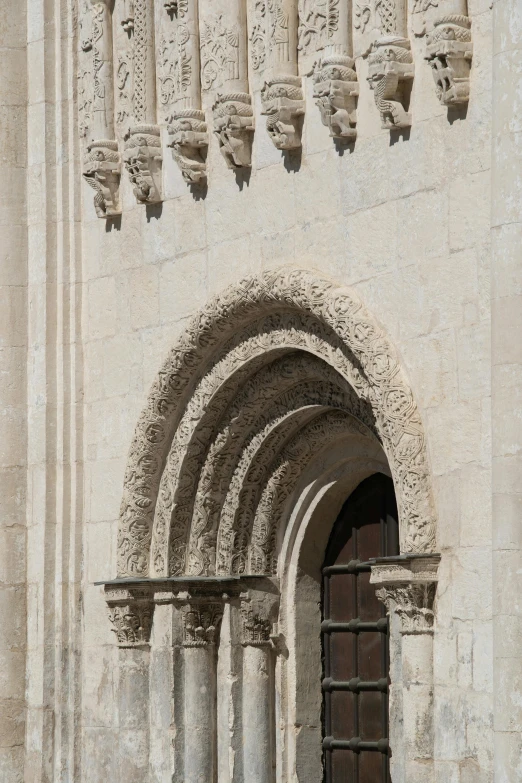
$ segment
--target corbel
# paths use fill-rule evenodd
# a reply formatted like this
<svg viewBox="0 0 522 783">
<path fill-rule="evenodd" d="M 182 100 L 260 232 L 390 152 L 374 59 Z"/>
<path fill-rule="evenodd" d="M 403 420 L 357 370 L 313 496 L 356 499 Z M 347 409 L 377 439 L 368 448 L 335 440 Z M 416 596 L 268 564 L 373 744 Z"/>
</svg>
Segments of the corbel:
<svg viewBox="0 0 522 783">
<path fill-rule="evenodd" d="M 251 96 L 246 92 L 217 94 L 216 100 L 212 108 L 214 133 L 219 143 L 221 153 L 230 169 L 251 167 L 252 147 L 252 135 L 254 131 L 254 117 Z"/>
<path fill-rule="evenodd" d="M 437 96 L 442 104 L 448 106 L 467 103 L 469 99 L 470 74 L 473 49 L 470 27 L 471 23 L 468 16 L 459 14 L 449 14 L 436 20 L 432 31 L 427 37 L 427 45 L 425 58 L 430 64 L 436 87 Z"/>
<path fill-rule="evenodd" d="M 414 68 L 409 40 L 395 35 L 391 35 L 380 38 L 373 43 L 371 51 L 368 57 L 369 67 L 368 81 L 375 97 L 375 102 L 381 116 L 381 127 L 385 129 L 399 129 L 409 127 L 411 123 L 411 116 L 406 110 L 404 104 L 404 90 L 406 85 L 414 79 Z"/>
<path fill-rule="evenodd" d="M 159 125 L 137 125 L 129 129 L 129 134 L 126 140 L 123 158 L 125 166 L 132 184 L 135 197 L 139 203 L 156 203 L 162 200 L 161 178 L 162 174 L 162 156 L 160 132 Z"/>
<path fill-rule="evenodd" d="M 313 75 L 314 89 L 314 99 L 320 111 L 323 125 L 327 127 L 332 138 L 349 141 L 355 140 L 357 134 L 356 129 L 356 101 L 359 94 L 359 87 L 355 70 L 354 60 L 350 56 L 338 55 L 329 55 L 319 61 Z"/>
<path fill-rule="evenodd" d="M 121 209 L 119 197 L 119 189 L 121 173 L 121 162 L 117 141 L 105 140 L 100 140 L 89 143 L 83 164 L 83 179 L 95 190 L 94 203 L 96 213 L 99 218 L 111 218 L 121 214 Z"/>
<path fill-rule="evenodd" d="M 268 133 L 276 148 L 280 150 L 289 150 L 301 147 L 301 141 L 302 119 L 305 113 L 305 104 L 301 78 L 297 76 L 288 75 L 284 76 L 275 76 L 266 81 L 261 91 L 262 113 L 267 118 L 266 123 Z"/>
</svg>

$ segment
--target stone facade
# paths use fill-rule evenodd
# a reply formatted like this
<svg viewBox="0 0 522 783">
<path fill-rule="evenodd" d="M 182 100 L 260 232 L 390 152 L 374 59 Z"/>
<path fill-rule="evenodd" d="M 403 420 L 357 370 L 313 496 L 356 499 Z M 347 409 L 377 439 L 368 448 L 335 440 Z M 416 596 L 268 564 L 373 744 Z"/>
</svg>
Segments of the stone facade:
<svg viewBox="0 0 522 783">
<path fill-rule="evenodd" d="M 4 783 L 201 783 L 317 783 L 321 778 L 320 566 L 332 523 L 351 490 L 374 471 L 393 476 L 399 509 L 401 557 L 373 565 L 371 580 L 390 615 L 392 783 L 520 783 L 522 776 L 521 444 L 522 182 L 522 14 L 518 0 L 76 0 L 4 0 L 0 5 L 0 167 L 6 182 L 0 201 L 0 399 L 2 403 L 0 450 L 0 780 Z"/>
</svg>

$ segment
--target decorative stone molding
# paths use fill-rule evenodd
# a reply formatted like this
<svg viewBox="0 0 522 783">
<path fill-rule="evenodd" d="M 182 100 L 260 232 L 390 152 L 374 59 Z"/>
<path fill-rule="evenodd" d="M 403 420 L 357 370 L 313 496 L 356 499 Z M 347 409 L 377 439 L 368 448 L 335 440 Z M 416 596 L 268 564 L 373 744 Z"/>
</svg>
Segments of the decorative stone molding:
<svg viewBox="0 0 522 783">
<path fill-rule="evenodd" d="M 138 202 L 150 204 L 160 202 L 162 198 L 161 178 L 162 174 L 162 152 L 159 126 L 153 125 L 138 125 L 131 128 L 129 137 L 125 143 L 125 148 L 123 157 L 125 166 L 132 184 L 134 194 Z"/>
<path fill-rule="evenodd" d="M 121 214 L 121 208 L 119 200 L 119 188 L 121 172 L 121 160 L 118 150 L 117 141 L 101 140 L 92 142 L 87 147 L 87 152 L 84 161 L 82 174 L 86 182 L 95 190 L 94 203 L 96 214 L 101 218 L 110 218 Z"/>
<path fill-rule="evenodd" d="M 230 169 L 246 167 L 251 167 L 252 144 L 252 135 L 254 131 L 254 118 L 251 97 L 248 93 L 218 94 L 213 107 L 213 113 L 214 133 L 219 143 L 221 153 Z"/>
<path fill-rule="evenodd" d="M 437 582 L 437 572 L 441 555 L 435 554 L 426 557 L 414 557 L 403 555 L 396 558 L 384 558 L 373 563 L 370 581 L 377 587 L 376 595 L 385 605 L 389 615 L 393 610 L 400 619 L 402 634 L 412 634 L 433 633 L 434 613 L 433 609 Z"/>
<path fill-rule="evenodd" d="M 453 14 L 441 17 L 435 23 L 433 31 L 427 36 L 427 46 L 425 58 L 429 63 L 431 67 L 438 97 L 441 103 L 448 106 L 467 103 L 469 99 L 469 90 L 471 63 L 473 52 L 470 29 L 471 25 L 470 19 L 464 15 Z"/>
<path fill-rule="evenodd" d="M 204 184 L 207 178 L 206 165 L 204 155 L 209 143 L 209 136 L 204 112 L 193 109 L 175 111 L 168 127 L 169 138 L 168 145 L 172 150 L 173 157 L 180 169 L 185 181 L 190 184 Z"/>
<path fill-rule="evenodd" d="M 316 52 L 324 48 L 339 28 L 339 8 L 344 0 L 299 0 L 298 7 L 299 16 L 298 39 L 298 50 L 304 55 Z"/>
<path fill-rule="evenodd" d="M 369 72 L 368 81 L 375 95 L 375 102 L 381 116 L 381 127 L 385 129 L 399 129 L 411 126 L 411 117 L 403 105 L 403 92 L 405 84 L 414 78 L 414 69 L 410 47 L 410 43 L 407 39 L 392 35 L 378 39 L 373 45 L 368 58 L 369 66 Z"/>
<path fill-rule="evenodd" d="M 216 603 L 204 601 L 191 601 L 190 603 L 182 607 L 182 643 L 184 647 L 204 647 L 215 644 L 219 636 L 219 630 L 223 614 L 223 605 L 220 603 Z"/>
<path fill-rule="evenodd" d="M 116 635 L 118 646 L 123 647 L 138 647 L 149 644 L 152 624 L 154 605 L 151 592 L 149 588 L 111 587 L 106 587 L 106 598 L 112 630 Z"/>
<path fill-rule="evenodd" d="M 355 70 L 354 60 L 350 56 L 336 55 L 331 55 L 320 60 L 314 73 L 314 98 L 320 111 L 323 125 L 329 128 L 330 135 L 334 138 L 350 141 L 356 139 L 356 99 L 359 93 L 359 87 Z"/>
<path fill-rule="evenodd" d="M 353 291 L 322 279 L 306 269 L 284 268 L 246 279 L 213 299 L 191 322 L 159 372 L 135 433 L 126 473 L 118 539 L 118 566 L 120 575 L 143 576 L 149 572 L 153 526 L 158 544 L 159 577 L 186 572 L 192 513 L 183 514 L 181 519 L 169 513 L 171 498 L 177 493 L 178 481 L 194 485 L 194 492 L 218 423 L 241 387 L 265 365 L 283 356 L 305 351 L 338 373 L 339 383 L 349 385 L 359 407 L 351 409 L 363 420 L 370 410 L 374 428 L 387 454 L 395 484 L 401 524 L 401 549 L 407 552 L 432 552 L 435 540 L 435 518 L 423 430 L 419 412 L 392 345 Z M 236 552 L 237 541 L 231 540 L 232 553 Z M 214 489 L 211 485 L 206 492 L 211 497 Z"/>
<path fill-rule="evenodd" d="M 284 150 L 289 150 L 301 147 L 301 137 L 302 121 L 305 111 L 305 105 L 301 78 L 297 76 L 276 76 L 266 81 L 261 92 L 261 98 L 263 110 L 263 115 L 267 117 L 266 124 L 268 133 L 277 149 Z"/>
</svg>

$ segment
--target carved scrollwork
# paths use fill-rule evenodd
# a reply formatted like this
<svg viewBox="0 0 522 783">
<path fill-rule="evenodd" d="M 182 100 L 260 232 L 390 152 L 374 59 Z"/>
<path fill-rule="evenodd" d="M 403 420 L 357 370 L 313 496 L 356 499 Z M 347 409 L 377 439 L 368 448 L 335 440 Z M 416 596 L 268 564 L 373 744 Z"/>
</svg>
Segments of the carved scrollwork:
<svg viewBox="0 0 522 783">
<path fill-rule="evenodd" d="M 189 109 L 176 111 L 172 114 L 171 122 L 168 126 L 169 139 L 168 146 L 172 149 L 173 157 L 179 167 L 186 182 L 190 184 L 203 184 L 207 177 L 205 155 L 209 142 L 209 136 L 205 116 L 202 111 Z"/>
<path fill-rule="evenodd" d="M 123 158 L 126 169 L 133 187 L 134 195 L 139 203 L 156 203 L 162 200 L 161 176 L 162 172 L 162 155 L 160 133 L 159 127 L 155 125 L 139 125 L 131 128 L 129 137 L 126 141 Z"/>
<path fill-rule="evenodd" d="M 321 279 L 307 271 L 286 268 L 248 279 L 220 295 L 196 316 L 165 363 L 155 382 L 146 408 L 138 425 L 127 467 L 120 522 L 118 551 L 119 573 L 137 576 L 149 573 L 151 537 L 161 477 L 169 467 L 169 454 L 175 435 L 179 446 L 178 461 L 189 445 L 200 455 L 196 476 L 184 473 L 183 481 L 196 483 L 220 417 L 241 386 L 264 364 L 290 351 L 303 350 L 320 358 L 352 386 L 354 393 L 372 412 L 375 428 L 387 453 L 395 484 L 400 514 L 402 551 L 425 552 L 434 549 L 434 513 L 422 423 L 412 395 L 402 373 L 396 354 L 378 324 L 367 313 L 353 291 Z M 185 568 L 189 514 L 173 537 L 176 568 Z M 170 519 L 167 513 L 159 525 L 163 568 L 168 568 L 169 555 Z M 175 471 L 166 475 L 164 501 L 168 509 L 174 485 L 168 482 Z M 207 407 L 217 405 L 214 426 L 205 417 Z M 183 414 L 193 399 L 193 413 L 182 424 Z M 197 428 L 197 440 L 190 434 Z"/>
<path fill-rule="evenodd" d="M 434 613 L 433 608 L 436 589 L 436 584 L 409 584 L 382 587 L 376 590 L 376 594 L 379 600 L 385 604 L 388 613 L 395 612 L 401 620 L 401 627 L 402 633 L 411 634 L 432 633 L 434 624 Z"/>
<path fill-rule="evenodd" d="M 298 50 L 305 54 L 321 50 L 328 42 L 338 29 L 339 21 L 339 0 L 299 0 L 298 7 L 299 18 L 298 37 Z"/>
<path fill-rule="evenodd" d="M 266 124 L 268 133 L 277 149 L 286 150 L 299 148 L 301 144 L 302 119 L 305 112 L 305 105 L 301 78 L 296 76 L 277 76 L 266 81 L 261 92 L 261 97 L 263 109 L 263 115 L 267 117 Z"/>
<path fill-rule="evenodd" d="M 426 58 L 432 68 L 438 98 L 442 104 L 449 106 L 468 102 L 469 96 L 470 73 L 473 50 L 470 27 L 471 23 L 468 17 L 463 15 L 448 15 L 436 20 L 433 31 L 427 37 Z"/>
<path fill-rule="evenodd" d="M 96 214 L 101 218 L 110 218 L 121 214 L 121 207 L 119 201 L 119 188 L 121 172 L 121 162 L 117 141 L 103 140 L 90 142 L 87 148 L 87 153 L 84 160 L 82 174 L 87 183 L 95 190 L 94 203 Z"/>
<path fill-rule="evenodd" d="M 218 94 L 213 107 L 213 115 L 214 133 L 219 142 L 220 150 L 229 168 L 233 169 L 245 167 L 251 167 L 252 145 L 252 135 L 254 131 L 254 116 L 252 106 L 251 96 L 246 93 L 234 93 L 230 94 Z"/>
<path fill-rule="evenodd" d="M 414 78 L 414 69 L 409 40 L 395 36 L 389 36 L 376 41 L 368 58 L 369 66 L 369 72 L 368 81 L 375 95 L 375 102 L 381 116 L 381 126 L 385 129 L 399 129 L 411 126 L 411 117 L 404 107 L 404 86 Z"/>
<path fill-rule="evenodd" d="M 201 70 L 202 90 L 208 90 L 218 88 L 226 81 L 232 81 L 239 78 L 239 38 L 240 32 L 237 25 L 227 26 L 221 15 L 214 19 L 206 20 L 203 24 L 201 32 Z"/>
<path fill-rule="evenodd" d="M 337 139 L 352 140 L 356 139 L 356 100 L 359 93 L 359 87 L 353 59 L 347 56 L 332 55 L 320 60 L 314 72 L 314 97 L 321 114 L 322 124 L 329 128 L 330 136 Z"/>
</svg>

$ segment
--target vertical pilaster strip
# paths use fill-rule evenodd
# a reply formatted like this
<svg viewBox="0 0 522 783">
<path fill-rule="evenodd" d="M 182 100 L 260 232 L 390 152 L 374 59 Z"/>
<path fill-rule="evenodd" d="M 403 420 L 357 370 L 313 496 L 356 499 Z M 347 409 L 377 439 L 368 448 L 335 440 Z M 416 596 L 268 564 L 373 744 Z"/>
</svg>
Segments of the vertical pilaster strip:
<svg viewBox="0 0 522 783">
<path fill-rule="evenodd" d="M 134 65 L 133 76 L 133 114 L 136 125 L 130 128 L 129 137 L 126 142 L 124 160 L 138 202 L 148 204 L 156 203 L 162 201 L 162 187 L 161 183 L 162 161 L 160 130 L 157 124 L 156 111 L 154 23 L 154 0 L 134 0 L 133 39 L 133 61 Z"/>
<path fill-rule="evenodd" d="M 223 612 L 222 604 L 214 601 L 192 599 L 188 596 L 188 601 L 182 607 L 182 636 L 184 675 L 184 782 L 189 783 L 198 783 L 216 780 L 217 757 L 216 693 L 217 689 L 217 654 L 216 649 Z"/>
<path fill-rule="evenodd" d="M 0 684 L 0 775 L 3 783 L 16 783 L 24 779 L 24 743 L 26 720 L 26 694 L 27 610 L 26 587 L 27 559 L 26 538 L 27 458 L 27 360 L 28 356 L 27 249 L 26 175 L 27 171 L 27 66 L 28 58 L 26 46 L 28 9 L 24 0 L 7 0 L 2 6 L 2 23 L 0 27 L 0 103 L 1 109 L 0 134 L 0 174 L 5 185 L 0 196 L 0 299 L 3 316 L 0 323 L 0 374 L 2 381 L 0 388 L 0 437 L 2 445 L 0 463 L 0 663 L 2 673 Z M 33 113 L 31 129 L 35 131 L 36 121 Z"/>
<path fill-rule="evenodd" d="M 376 587 L 376 595 L 385 605 L 389 616 L 392 635 L 390 639 L 390 673 L 402 671 L 402 683 L 392 682 L 390 690 L 390 714 L 395 717 L 390 723 L 390 734 L 392 777 L 399 777 L 405 783 L 434 783 L 433 680 L 433 655 L 434 601 L 436 589 L 439 554 L 423 557 L 379 558 L 372 568 L 371 581 Z M 397 702 L 401 705 L 402 716 L 398 716 Z M 399 654 L 401 658 L 400 663 L 395 659 Z M 401 638 L 394 636 L 398 632 Z"/>
<path fill-rule="evenodd" d="M 522 351 L 522 260 L 522 113 L 519 108 L 522 91 L 522 17 L 519 0 L 496 0 L 493 4 L 492 217 L 491 293 L 492 298 L 492 420 L 493 561 L 494 729 L 495 734 L 494 783 L 515 783 L 519 781 L 522 762 L 522 685 L 521 668 L 522 630 L 522 529 L 521 521 L 522 499 Z"/>
<path fill-rule="evenodd" d="M 271 623 L 269 619 L 256 612 L 247 594 L 243 594 L 241 601 L 243 660 L 242 707 L 243 746 L 244 752 L 243 759 L 244 779 L 252 783 L 272 783 L 274 776 L 273 720 L 274 700 L 273 646 L 271 640 Z"/>
<path fill-rule="evenodd" d="M 84 180 L 95 190 L 94 205 L 99 218 L 110 218 L 121 214 L 119 199 L 119 187 L 121 171 L 121 161 L 115 136 L 114 106 L 113 47 L 112 18 L 112 0 L 102 0 L 92 5 L 92 21 L 90 43 L 93 58 L 92 73 L 92 93 L 93 97 L 91 111 L 92 132 L 94 140 L 88 143 L 83 168 Z"/>
</svg>

